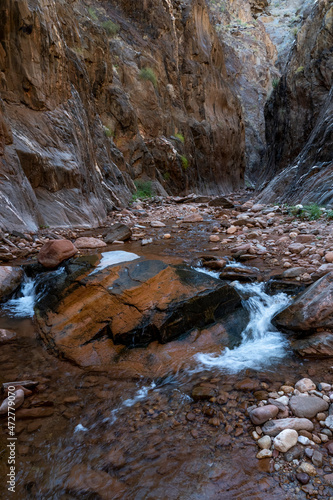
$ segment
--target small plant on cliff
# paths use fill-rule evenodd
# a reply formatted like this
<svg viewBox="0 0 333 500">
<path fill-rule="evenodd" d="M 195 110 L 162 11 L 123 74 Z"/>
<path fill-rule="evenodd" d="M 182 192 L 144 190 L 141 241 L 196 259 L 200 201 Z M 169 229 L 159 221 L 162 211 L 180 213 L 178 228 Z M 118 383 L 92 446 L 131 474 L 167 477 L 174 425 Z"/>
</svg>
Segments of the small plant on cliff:
<svg viewBox="0 0 333 500">
<path fill-rule="evenodd" d="M 298 74 L 304 72 L 304 66 L 299 66 L 296 71 L 295 73 Z"/>
<path fill-rule="evenodd" d="M 333 210 L 328 210 L 326 214 L 326 216 L 328 220 L 332 220 L 333 218 Z"/>
<path fill-rule="evenodd" d="M 88 13 L 90 17 L 93 21 L 98 21 L 98 15 L 96 11 L 93 7 L 89 7 L 88 9 Z"/>
<path fill-rule="evenodd" d="M 188 169 L 189 165 L 189 161 L 186 156 L 182 155 L 180 157 L 182 165 L 183 170 L 186 171 Z"/>
<path fill-rule="evenodd" d="M 102 26 L 110 37 L 116 36 L 118 32 L 119 32 L 120 28 L 119 24 L 112 22 L 114 21 L 108 20 L 101 23 Z"/>
<path fill-rule="evenodd" d="M 138 180 L 134 182 L 135 185 L 137 190 L 133 195 L 132 199 L 135 201 L 138 199 L 152 198 L 153 194 L 152 182 L 150 181 L 148 181 Z"/>
<path fill-rule="evenodd" d="M 165 172 L 163 175 L 164 180 L 167 181 L 170 179 L 170 174 L 169 172 Z"/>
<path fill-rule="evenodd" d="M 175 137 L 178 139 L 184 144 L 185 140 L 184 136 L 182 134 L 178 133 L 174 135 L 176 136 Z"/>
<path fill-rule="evenodd" d="M 146 68 L 142 68 L 140 71 L 139 76 L 142 80 L 149 81 L 150 81 L 156 89 L 157 86 L 157 78 L 155 73 L 153 69 L 148 67 Z"/>
<path fill-rule="evenodd" d="M 281 81 L 277 78 L 274 78 L 272 82 L 272 85 L 275 90 L 279 85 L 279 81 Z"/>
<path fill-rule="evenodd" d="M 114 132 L 107 126 L 103 126 L 105 136 L 109 138 L 113 137 L 114 136 Z"/>
</svg>

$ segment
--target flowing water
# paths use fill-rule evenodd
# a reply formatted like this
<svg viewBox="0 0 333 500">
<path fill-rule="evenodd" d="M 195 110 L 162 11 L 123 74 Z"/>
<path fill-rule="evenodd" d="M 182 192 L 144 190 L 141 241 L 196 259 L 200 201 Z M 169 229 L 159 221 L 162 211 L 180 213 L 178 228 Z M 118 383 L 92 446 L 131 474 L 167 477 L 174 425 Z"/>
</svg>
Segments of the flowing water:
<svg viewBox="0 0 333 500">
<path fill-rule="evenodd" d="M 279 475 L 271 470 L 269 460 L 258 461 L 255 457 L 256 447 L 250 435 L 250 424 L 246 414 L 246 407 L 256 402 L 255 391 L 267 385 L 275 391 L 284 383 L 293 383 L 313 369 L 313 363 L 294 358 L 283 335 L 272 326 L 272 317 L 290 303 L 290 297 L 282 293 L 268 295 L 264 283 L 246 284 L 232 283 L 243 299 L 243 306 L 248 312 L 249 320 L 235 348 L 222 348 L 218 340 L 214 348 L 191 347 L 187 339 L 160 346 L 127 350 L 127 361 L 121 371 L 111 366 L 109 371 L 100 373 L 83 370 L 49 354 L 38 339 L 33 319 L 33 306 L 45 289 L 51 273 L 44 273 L 36 279 L 26 278 L 20 291 L 1 308 L 0 328 L 13 328 L 18 334 L 18 341 L 1 347 L 0 362 L 2 369 L 1 382 L 26 379 L 39 380 L 38 390 L 27 400 L 31 408 L 50 410 L 49 416 L 17 421 L 17 499 L 78 499 L 119 498 L 140 500 L 207 499 L 240 500 L 246 497 L 256 500 L 306 498 L 302 491 L 296 495 L 290 481 L 283 481 Z M 192 390 L 199 384 L 216 392 L 217 397 L 211 401 L 193 401 Z M 100 264 L 107 265 L 125 257 L 122 252 L 107 252 Z M 151 367 L 151 376 L 133 376 L 128 369 L 134 366 Z M 329 363 L 317 361 L 315 380 L 325 379 Z M 98 490 L 98 484 L 110 476 L 113 482 L 108 493 Z M 8 470 L 4 452 L 0 457 L 0 470 L 4 478 Z M 72 472 L 81 488 L 68 485 L 68 477 Z M 108 476 L 96 477 L 93 471 L 104 471 Z M 162 359 L 166 361 L 161 372 L 156 368 Z M 207 329 L 207 338 L 216 330 Z M 2 436 L 5 436 L 5 423 L 2 422 Z M 5 451 L 6 442 L 4 437 L 1 443 Z M 95 493 L 88 493 L 93 484 Z M 217 275 L 199 268 L 201 272 Z M 128 260 L 138 258 L 135 253 Z M 62 267 L 54 273 L 63 273 Z M 2 498 L 8 498 L 2 489 Z"/>
</svg>

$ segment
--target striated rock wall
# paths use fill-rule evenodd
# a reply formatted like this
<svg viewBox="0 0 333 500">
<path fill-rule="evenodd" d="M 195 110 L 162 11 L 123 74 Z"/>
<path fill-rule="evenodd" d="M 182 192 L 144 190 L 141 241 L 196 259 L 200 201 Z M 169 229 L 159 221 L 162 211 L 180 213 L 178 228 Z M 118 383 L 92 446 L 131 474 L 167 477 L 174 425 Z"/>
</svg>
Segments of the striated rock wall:
<svg viewBox="0 0 333 500">
<path fill-rule="evenodd" d="M 299 32 L 284 75 L 266 108 L 266 135 L 268 147 L 267 167 L 263 170 L 262 180 L 272 179 L 260 197 L 263 202 L 278 200 L 295 203 L 306 202 L 333 203 L 332 181 L 333 177 L 333 153 L 332 117 L 333 103 L 332 99 L 333 69 L 333 1 L 321 0 L 316 4 Z"/>
<path fill-rule="evenodd" d="M 134 0 L 87 2 L 76 0 L 2 0 L 0 11 L 0 227 L 12 229 L 34 228 L 43 225 L 99 224 L 113 207 L 127 204 L 134 189 L 132 178 L 154 179 L 158 191 L 178 193 L 189 189 L 207 193 L 224 193 L 242 186 L 244 173 L 244 128 L 240 106 L 227 81 L 223 50 L 210 21 L 204 1 Z"/>
</svg>

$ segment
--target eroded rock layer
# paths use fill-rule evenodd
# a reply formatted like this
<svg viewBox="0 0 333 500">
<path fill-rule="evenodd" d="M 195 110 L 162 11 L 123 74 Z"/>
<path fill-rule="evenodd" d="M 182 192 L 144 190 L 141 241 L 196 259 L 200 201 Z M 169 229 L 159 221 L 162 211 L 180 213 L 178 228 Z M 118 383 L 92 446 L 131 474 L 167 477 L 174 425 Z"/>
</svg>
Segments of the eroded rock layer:
<svg viewBox="0 0 333 500">
<path fill-rule="evenodd" d="M 205 2 L 198 0 L 171 3 L 158 0 L 102 2 L 26 0 L 3 0 L 0 7 L 0 226 L 19 229 L 48 225 L 98 224 L 113 207 L 127 203 L 134 189 L 132 178 L 154 179 L 157 191 L 181 192 L 189 188 L 203 192 L 218 193 L 237 188 L 242 184 L 244 171 L 244 131 L 240 106 L 228 85 L 222 47 L 210 22 Z"/>
</svg>

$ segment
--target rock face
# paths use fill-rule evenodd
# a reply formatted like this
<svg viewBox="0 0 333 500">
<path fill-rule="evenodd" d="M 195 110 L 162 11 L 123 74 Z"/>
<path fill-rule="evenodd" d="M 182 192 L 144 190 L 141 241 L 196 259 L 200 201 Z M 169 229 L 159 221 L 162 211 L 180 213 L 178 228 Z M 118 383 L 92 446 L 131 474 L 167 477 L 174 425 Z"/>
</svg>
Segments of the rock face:
<svg viewBox="0 0 333 500">
<path fill-rule="evenodd" d="M 317 328 L 333 328 L 333 273 L 331 272 L 323 277 L 308 288 L 304 293 L 300 294 L 292 304 L 275 317 L 274 322 L 281 328 L 293 331 L 301 335 L 308 333 Z"/>
<path fill-rule="evenodd" d="M 225 193 L 242 185 L 244 174 L 244 129 L 240 107 L 227 82 L 223 49 L 210 23 L 204 0 L 191 0 L 185 6 L 157 0 L 145 0 L 139 8 L 136 1 L 122 0 L 115 5 L 109 2 L 89 2 L 89 10 L 84 1 L 3 0 L 0 7 L 0 161 L 3 168 L 0 189 L 0 226 L 12 229 L 35 228 L 41 225 L 99 224 L 113 208 L 127 203 L 134 189 L 132 179 L 141 177 L 152 179 L 157 190 L 181 191 L 188 188 L 216 194 Z"/>
<path fill-rule="evenodd" d="M 330 1 L 323 0 L 316 2 L 296 37 L 296 42 L 287 66 L 286 71 L 266 107 L 266 134 L 268 150 L 267 168 L 263 170 L 262 180 L 273 179 L 260 196 L 261 201 L 270 202 L 277 199 L 291 203 L 317 202 L 321 204 L 333 202 L 332 179 L 333 179 L 332 166 L 333 92 L 332 88 L 333 78 L 332 66 L 333 62 L 332 44 L 333 26 L 333 7 Z"/>
<path fill-rule="evenodd" d="M 18 267 L 0 266 L 0 301 L 1 301 L 16 290 L 20 284 L 23 278 L 24 273 L 22 268 Z"/>
<path fill-rule="evenodd" d="M 88 275 L 86 267 L 90 260 L 78 259 L 66 267 L 67 276 L 62 275 L 51 278 L 46 294 L 37 305 L 37 320 L 42 337 L 48 346 L 57 353 L 84 366 L 107 365 L 124 345 L 131 346 L 144 345 L 154 340 L 165 343 L 184 334 L 194 327 L 200 328 L 228 314 L 241 304 L 238 294 L 232 287 L 216 279 L 188 268 L 169 266 L 160 261 L 142 260 L 114 265 L 101 270 L 91 268 Z"/>
</svg>

